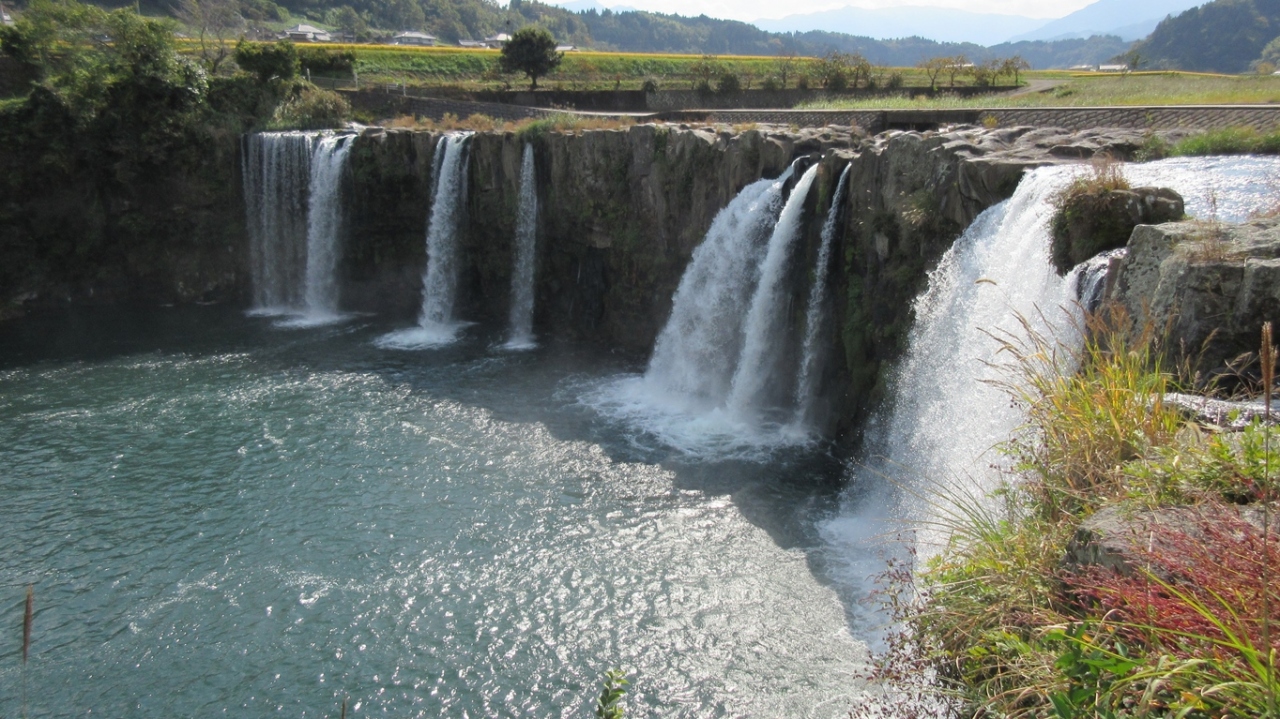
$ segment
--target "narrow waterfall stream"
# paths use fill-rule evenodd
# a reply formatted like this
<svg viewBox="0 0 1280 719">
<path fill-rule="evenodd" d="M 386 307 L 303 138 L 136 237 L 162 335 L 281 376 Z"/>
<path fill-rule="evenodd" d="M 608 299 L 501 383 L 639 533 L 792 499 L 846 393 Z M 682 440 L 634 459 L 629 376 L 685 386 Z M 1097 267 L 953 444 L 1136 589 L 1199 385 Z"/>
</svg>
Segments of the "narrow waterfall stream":
<svg viewBox="0 0 1280 719">
<path fill-rule="evenodd" d="M 340 244 L 343 216 L 341 189 L 342 174 L 352 143 L 349 136 L 326 136 L 320 138 L 313 151 L 310 172 L 306 263 L 305 269 L 304 308 L 303 322 L 307 324 L 323 324 L 341 319 L 338 313 L 339 294 L 336 274 L 341 248 Z"/>
<path fill-rule="evenodd" d="M 746 316 L 744 343 L 726 404 L 729 410 L 738 417 L 750 421 L 768 407 L 767 388 L 781 386 L 783 374 L 779 367 L 785 327 L 785 313 L 787 308 L 785 280 L 800 228 L 805 201 L 818 171 L 816 163 L 807 170 L 796 184 L 772 232 L 756 289 Z"/>
<path fill-rule="evenodd" d="M 532 328 L 534 307 L 535 258 L 538 212 L 535 159 L 532 144 L 526 143 L 523 153 L 520 179 L 519 202 L 514 245 L 515 249 L 512 275 L 511 302 L 508 339 L 503 348 L 514 350 L 532 349 L 535 345 Z"/>
<path fill-rule="evenodd" d="M 829 210 L 822 229 L 820 246 L 813 272 L 814 276 L 807 305 L 806 320 L 799 375 L 794 399 L 796 408 L 793 424 L 797 430 L 804 431 L 811 427 L 814 420 L 814 405 L 817 399 L 818 382 L 825 353 L 821 342 L 827 317 L 827 276 L 830 270 L 830 259 L 831 247 L 839 227 L 838 223 L 846 191 L 851 165 L 846 165 L 840 176 Z"/>
<path fill-rule="evenodd" d="M 305 261 L 307 225 L 307 201 L 310 179 L 312 133 L 286 132 L 282 133 L 260 133 L 245 136 L 242 147 L 243 189 L 246 206 L 246 226 L 250 242 L 250 268 L 254 311 L 263 314 L 285 314 L 300 305 Z"/>
<path fill-rule="evenodd" d="M 394 349 L 419 349 L 443 346 L 455 342 L 458 331 L 466 324 L 456 320 L 454 313 L 459 273 L 458 246 L 467 188 L 467 148 L 472 132 L 447 134 L 436 145 L 434 161 L 435 173 L 434 192 L 426 234 L 427 265 L 423 280 L 422 303 L 417 327 L 392 332 L 378 339 L 379 347 Z"/>
<path fill-rule="evenodd" d="M 245 137 L 243 152 L 243 182 L 246 201 L 246 224 L 250 238 L 254 314 L 283 317 L 278 326 L 304 327 L 341 321 L 336 271 L 340 254 L 343 213 L 341 185 L 345 163 L 351 146 L 350 135 L 337 135 L 327 132 L 286 132 L 253 134 Z"/>
</svg>

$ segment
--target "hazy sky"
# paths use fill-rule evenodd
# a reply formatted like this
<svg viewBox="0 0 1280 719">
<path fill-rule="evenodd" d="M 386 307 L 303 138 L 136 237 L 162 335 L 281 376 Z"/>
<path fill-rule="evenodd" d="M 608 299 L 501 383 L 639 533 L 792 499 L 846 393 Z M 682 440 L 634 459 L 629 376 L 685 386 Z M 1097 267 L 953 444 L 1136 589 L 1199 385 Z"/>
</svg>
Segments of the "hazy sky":
<svg viewBox="0 0 1280 719">
<path fill-rule="evenodd" d="M 1011 14 L 1042 18 L 1058 18 L 1090 4 L 1094 0 L 906 0 L 792 0 L 783 3 L 776 0 L 598 0 L 605 6 L 628 6 L 643 10 L 692 16 L 703 14 L 713 17 L 748 21 L 761 18 L 775 18 L 849 6 L 873 8 L 914 5 L 948 7 L 976 12 Z M 555 4 L 560 4 L 566 0 L 550 0 Z"/>
</svg>

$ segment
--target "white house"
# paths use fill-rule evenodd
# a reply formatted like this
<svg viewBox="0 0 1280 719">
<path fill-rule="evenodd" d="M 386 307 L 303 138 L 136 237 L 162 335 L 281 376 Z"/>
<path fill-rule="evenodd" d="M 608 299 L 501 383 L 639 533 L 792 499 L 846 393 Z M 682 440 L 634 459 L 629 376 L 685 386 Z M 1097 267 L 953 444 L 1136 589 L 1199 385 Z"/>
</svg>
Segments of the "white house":
<svg viewBox="0 0 1280 719">
<path fill-rule="evenodd" d="M 414 31 L 404 31 L 393 36 L 390 44 L 399 45 L 426 46 L 435 46 L 437 37 L 425 33 Z"/>
<path fill-rule="evenodd" d="M 572 45 L 556 45 L 556 52 L 562 52 L 560 53 L 568 52 L 572 52 L 577 50 L 576 46 Z"/>
<path fill-rule="evenodd" d="M 1128 71 L 1129 69 L 1128 65 L 1124 64 L 1106 64 L 1098 66 L 1098 72 L 1109 72 L 1120 73 Z"/>
<path fill-rule="evenodd" d="M 483 42 L 489 47 L 496 48 L 500 48 L 510 41 L 511 37 L 508 33 L 499 33 L 492 36 L 486 37 Z"/>
<path fill-rule="evenodd" d="M 464 48 L 486 48 L 489 46 L 483 41 L 459 40 L 458 45 Z"/>
<path fill-rule="evenodd" d="M 328 31 L 312 26 L 304 24 L 300 24 L 285 30 L 285 35 L 289 40 L 297 42 L 331 42 L 331 36 Z"/>
</svg>

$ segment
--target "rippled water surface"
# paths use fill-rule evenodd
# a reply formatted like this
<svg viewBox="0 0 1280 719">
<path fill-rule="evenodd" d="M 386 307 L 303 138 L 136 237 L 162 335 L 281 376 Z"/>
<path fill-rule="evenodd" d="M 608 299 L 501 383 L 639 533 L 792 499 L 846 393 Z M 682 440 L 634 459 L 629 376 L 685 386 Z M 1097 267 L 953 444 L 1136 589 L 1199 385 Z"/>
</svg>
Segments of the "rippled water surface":
<svg viewBox="0 0 1280 719">
<path fill-rule="evenodd" d="M 30 716 L 336 716 L 343 696 L 352 716 L 585 716 L 603 669 L 623 665 L 635 680 L 628 716 L 843 716 L 864 651 L 837 591 L 825 582 L 815 523 L 835 510 L 839 465 L 815 449 L 789 450 L 765 462 L 691 461 L 600 417 L 577 398 L 607 375 L 638 369 L 637 362 L 564 345 L 506 354 L 476 331 L 446 351 L 396 352 L 372 344 L 389 327 L 367 318 L 332 327 L 286 330 L 222 309 L 198 308 L 135 313 L 98 311 L 31 319 L 0 327 L 0 613 L 0 716 L 18 714 L 23 586 L 35 583 L 37 612 L 28 681 Z"/>
</svg>

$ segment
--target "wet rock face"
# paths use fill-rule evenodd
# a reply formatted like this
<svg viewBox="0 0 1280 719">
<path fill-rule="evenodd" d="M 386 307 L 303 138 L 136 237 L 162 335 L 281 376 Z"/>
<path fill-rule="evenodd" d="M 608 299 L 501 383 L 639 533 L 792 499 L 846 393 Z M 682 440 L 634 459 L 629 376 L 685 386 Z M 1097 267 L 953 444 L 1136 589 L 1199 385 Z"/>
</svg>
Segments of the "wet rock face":
<svg viewBox="0 0 1280 719">
<path fill-rule="evenodd" d="M 1173 190 L 1166 188 L 1141 187 L 1125 190 L 1081 191 L 1066 194 L 1052 221 L 1052 261 L 1059 274 L 1064 275 L 1078 264 L 1102 252 L 1125 246 L 1137 225 L 1166 223 L 1182 219 L 1185 213 L 1183 198 Z"/>
<path fill-rule="evenodd" d="M 887 132 L 870 139 L 855 128 L 831 127 L 798 131 L 764 125 L 743 129 L 642 125 L 624 129 L 532 134 L 478 133 L 471 139 L 459 311 L 466 319 L 502 322 L 508 310 L 521 158 L 526 141 L 534 145 L 540 210 L 536 256 L 535 329 L 540 335 L 587 339 L 644 357 L 670 314 L 672 297 L 687 264 L 717 214 L 744 186 L 763 177 L 777 177 L 798 156 L 816 157 L 822 166 L 809 197 L 803 236 L 796 249 L 790 283 L 795 294 L 792 322 L 801 327 L 824 219 L 833 202 L 842 202 L 840 226 L 826 271 L 833 315 L 827 343 L 831 353 L 820 381 L 833 435 L 852 432 L 886 391 L 888 370 L 903 350 L 911 321 L 911 300 L 925 288 L 927 274 L 950 245 L 982 211 L 1012 194 L 1026 169 L 1064 161 L 1053 149 L 1065 145 L 1110 153 L 1134 143 L 1126 133 L 1067 133 L 1061 130 L 957 128 L 943 132 Z M 412 316 L 418 305 L 425 262 L 424 229 L 430 205 L 432 152 L 439 134 L 374 128 L 359 137 L 350 157 L 348 245 L 344 257 L 343 306 Z M 831 197 L 844 166 L 851 165 L 846 196 Z"/>
<path fill-rule="evenodd" d="M 1218 375 L 1228 382 L 1235 373 L 1228 365 L 1242 354 L 1257 351 L 1262 323 L 1267 321 L 1280 322 L 1280 218 L 1269 218 L 1234 226 L 1205 222 L 1184 222 L 1136 227 L 1129 241 L 1127 257 L 1121 262 L 1112 297 L 1122 304 L 1135 324 L 1150 322 L 1159 328 L 1168 327 L 1170 352 L 1185 349 L 1208 377 Z"/>
</svg>

